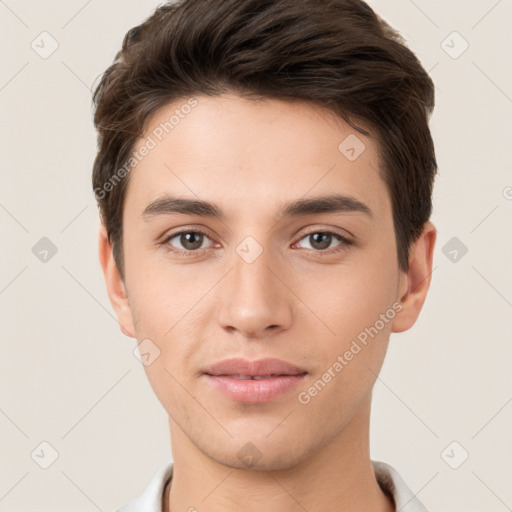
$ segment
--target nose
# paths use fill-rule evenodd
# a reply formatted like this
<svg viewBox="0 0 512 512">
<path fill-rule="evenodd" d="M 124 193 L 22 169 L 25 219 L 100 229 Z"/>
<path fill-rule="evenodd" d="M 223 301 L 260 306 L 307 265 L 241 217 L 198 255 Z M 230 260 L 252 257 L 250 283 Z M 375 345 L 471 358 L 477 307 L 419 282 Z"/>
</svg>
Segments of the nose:
<svg viewBox="0 0 512 512">
<path fill-rule="evenodd" d="M 247 338 L 264 338 L 289 328 L 293 319 L 293 301 L 294 297 L 286 285 L 286 280 L 280 271 L 276 260 L 272 261 L 270 250 L 264 250 L 254 261 L 246 260 L 234 251 L 231 270 L 222 281 L 217 312 L 220 325 L 225 329 L 232 332 L 237 332 Z"/>
</svg>

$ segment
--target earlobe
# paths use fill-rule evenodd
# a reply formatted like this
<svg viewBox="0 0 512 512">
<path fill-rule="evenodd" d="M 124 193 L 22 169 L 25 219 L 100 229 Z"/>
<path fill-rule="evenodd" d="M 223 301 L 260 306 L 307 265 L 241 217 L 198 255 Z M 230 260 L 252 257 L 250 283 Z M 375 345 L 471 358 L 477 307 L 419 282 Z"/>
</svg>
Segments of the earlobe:
<svg viewBox="0 0 512 512">
<path fill-rule="evenodd" d="M 398 297 L 401 303 L 402 308 L 393 321 L 392 332 L 402 332 L 412 327 L 416 321 L 424 304 L 430 284 L 432 271 L 433 259 L 433 255 L 437 233 L 434 225 L 429 220 L 425 225 L 421 235 L 415 243 L 411 245 L 409 253 L 409 271 L 403 272 L 400 278 L 399 295 Z"/>
<path fill-rule="evenodd" d="M 107 232 L 104 224 L 100 225 L 98 242 L 99 258 L 105 280 L 108 296 L 117 316 L 121 331 L 128 337 L 136 338 L 135 333 L 134 324 L 125 286 L 113 257 L 112 248 L 108 239 Z"/>
</svg>

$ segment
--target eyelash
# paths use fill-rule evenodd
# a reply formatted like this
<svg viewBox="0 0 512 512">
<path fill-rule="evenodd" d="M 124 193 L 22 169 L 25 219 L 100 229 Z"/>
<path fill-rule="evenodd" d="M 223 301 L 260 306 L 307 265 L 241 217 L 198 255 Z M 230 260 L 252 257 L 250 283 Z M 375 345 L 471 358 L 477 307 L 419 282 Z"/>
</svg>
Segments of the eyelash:
<svg viewBox="0 0 512 512">
<path fill-rule="evenodd" d="M 303 239 L 313 234 L 325 234 L 332 235 L 342 243 L 334 248 L 324 250 L 304 249 L 307 251 L 313 251 L 315 255 L 324 256 L 328 256 L 344 250 L 349 246 L 353 245 L 353 241 L 336 231 L 322 230 L 315 229 L 302 235 L 294 245 Z M 209 239 L 210 239 L 207 233 L 199 229 L 192 230 L 184 230 L 173 233 L 166 237 L 160 244 L 164 246 L 169 251 L 187 257 L 199 257 L 211 248 L 207 248 L 192 250 L 185 250 L 170 248 L 169 241 L 179 235 L 192 233 L 202 235 Z"/>
</svg>

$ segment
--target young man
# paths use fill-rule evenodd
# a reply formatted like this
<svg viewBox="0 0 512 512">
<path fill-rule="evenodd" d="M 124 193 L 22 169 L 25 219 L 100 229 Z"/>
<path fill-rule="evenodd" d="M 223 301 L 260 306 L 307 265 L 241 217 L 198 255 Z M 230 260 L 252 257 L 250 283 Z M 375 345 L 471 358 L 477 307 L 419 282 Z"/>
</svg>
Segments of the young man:
<svg viewBox="0 0 512 512">
<path fill-rule="evenodd" d="M 150 18 L 128 32 L 114 63 L 106 71 L 94 94 L 99 145 L 93 172 L 93 185 L 102 218 L 98 249 L 108 292 L 123 333 L 136 339 L 150 384 L 168 414 L 173 460 L 157 472 L 143 495 L 120 511 L 275 511 L 414 512 L 426 510 L 391 465 L 369 459 L 369 430 L 372 389 L 384 359 L 390 334 L 408 330 L 418 318 L 429 288 L 436 231 L 429 219 L 436 160 L 428 122 L 434 103 L 434 84 L 402 39 L 361 0 L 185 0 L 160 6 Z"/>
</svg>

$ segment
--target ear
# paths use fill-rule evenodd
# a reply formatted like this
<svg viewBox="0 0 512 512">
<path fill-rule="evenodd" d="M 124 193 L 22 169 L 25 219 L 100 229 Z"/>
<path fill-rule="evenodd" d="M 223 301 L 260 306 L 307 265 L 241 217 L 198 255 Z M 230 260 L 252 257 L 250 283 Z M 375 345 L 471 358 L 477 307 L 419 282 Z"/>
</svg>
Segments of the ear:
<svg viewBox="0 0 512 512">
<path fill-rule="evenodd" d="M 112 248 L 108 240 L 107 232 L 105 226 L 101 224 L 99 232 L 99 242 L 98 246 L 100 263 L 102 268 L 110 301 L 116 313 L 121 330 L 126 335 L 136 339 L 133 319 L 126 292 L 126 288 L 114 260 L 113 255 Z"/>
<path fill-rule="evenodd" d="M 402 308 L 394 318 L 392 328 L 392 332 L 402 332 L 412 327 L 416 321 L 424 304 L 428 290 L 430 286 L 433 260 L 433 255 L 437 234 L 435 227 L 429 220 L 425 225 L 421 234 L 417 241 L 411 245 L 409 253 L 409 270 L 406 272 L 401 272 L 399 283 L 399 295 Z"/>
</svg>

